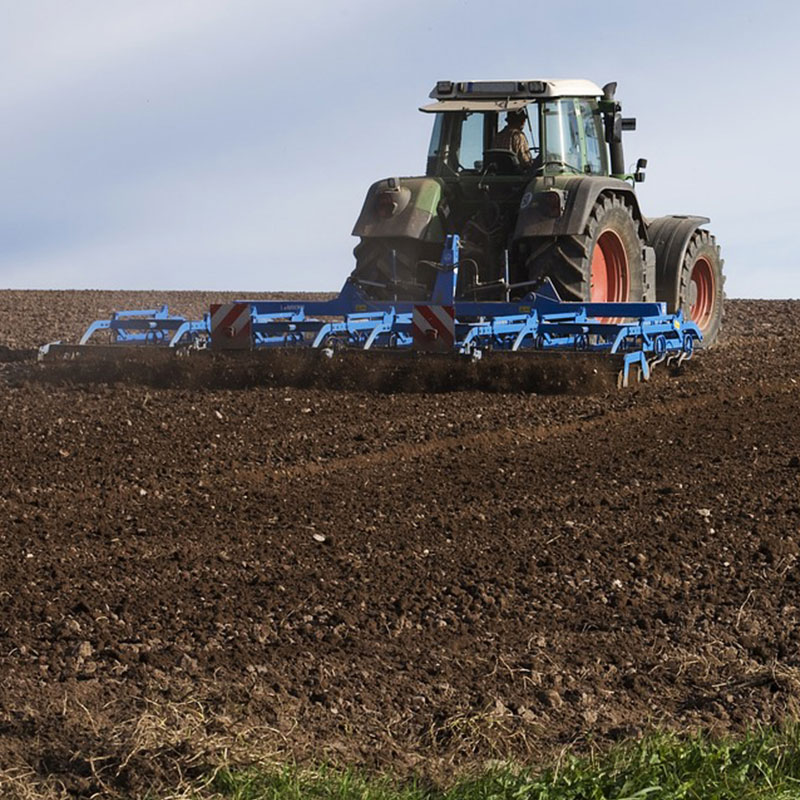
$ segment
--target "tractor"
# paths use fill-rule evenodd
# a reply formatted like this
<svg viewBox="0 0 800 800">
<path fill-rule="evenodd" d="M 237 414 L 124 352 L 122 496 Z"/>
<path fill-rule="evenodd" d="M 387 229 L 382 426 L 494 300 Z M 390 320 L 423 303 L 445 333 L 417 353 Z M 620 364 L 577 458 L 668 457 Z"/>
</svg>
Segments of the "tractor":
<svg viewBox="0 0 800 800">
<path fill-rule="evenodd" d="M 641 211 L 634 187 L 645 179 L 646 159 L 639 159 L 631 172 L 625 168 L 622 131 L 635 129 L 636 119 L 623 117 L 614 82 L 601 87 L 584 79 L 502 81 L 438 81 L 430 95 L 434 102 L 419 109 L 433 116 L 433 128 L 424 177 L 391 177 L 371 185 L 352 234 L 361 238 L 355 249 L 356 266 L 350 278 L 368 298 L 381 301 L 421 301 L 429 297 L 441 269 L 440 254 L 448 236 L 457 235 L 460 247 L 455 299 L 475 301 L 511 301 L 524 297 L 549 280 L 562 300 L 596 302 L 663 301 L 669 313 L 680 311 L 701 330 L 704 348 L 713 345 L 719 335 L 723 312 L 723 261 L 714 237 L 704 227 L 709 218 L 681 214 L 648 219 Z M 513 120 L 524 134 L 525 148 L 511 148 L 506 133 Z"/>
</svg>

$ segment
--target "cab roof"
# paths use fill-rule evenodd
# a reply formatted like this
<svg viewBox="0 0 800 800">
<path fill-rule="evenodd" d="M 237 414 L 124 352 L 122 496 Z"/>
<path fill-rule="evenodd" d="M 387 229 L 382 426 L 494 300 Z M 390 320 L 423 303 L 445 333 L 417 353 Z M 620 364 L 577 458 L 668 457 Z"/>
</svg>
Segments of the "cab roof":
<svg viewBox="0 0 800 800">
<path fill-rule="evenodd" d="M 601 97 L 604 91 L 594 82 L 583 79 L 508 79 L 510 80 L 452 82 L 439 80 L 429 96 L 440 102 L 425 106 L 420 110 L 427 111 L 486 110 L 492 109 L 503 110 L 522 107 L 539 98 L 576 97 Z"/>
</svg>

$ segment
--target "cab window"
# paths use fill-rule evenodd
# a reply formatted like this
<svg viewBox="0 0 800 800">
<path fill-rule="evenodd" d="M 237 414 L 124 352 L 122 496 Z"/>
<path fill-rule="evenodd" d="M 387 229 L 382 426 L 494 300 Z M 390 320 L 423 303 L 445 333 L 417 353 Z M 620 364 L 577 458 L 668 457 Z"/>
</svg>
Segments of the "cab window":
<svg viewBox="0 0 800 800">
<path fill-rule="evenodd" d="M 543 111 L 544 117 L 544 133 L 545 143 L 544 172 L 549 173 L 572 172 L 583 173 L 583 165 L 580 124 L 573 99 L 569 99 L 545 102 Z"/>
<path fill-rule="evenodd" d="M 463 173 L 478 173 L 482 167 L 485 131 L 485 115 L 481 113 L 466 112 L 462 113 L 436 113 L 428 155 L 427 175 L 457 175 Z"/>
<path fill-rule="evenodd" d="M 507 112 L 460 111 L 436 113 L 428 153 L 426 174 L 450 176 L 465 174 L 481 174 L 484 168 L 484 152 L 494 146 L 497 135 L 507 124 Z M 531 104 L 526 110 L 528 118 L 523 130 L 533 158 L 540 154 L 540 128 L 536 104 Z"/>
<path fill-rule="evenodd" d="M 539 141 L 540 137 L 538 119 L 535 104 L 529 104 L 525 109 L 527 119 L 523 128 L 523 133 L 528 143 L 531 154 L 534 158 L 540 153 L 540 145 Z M 507 123 L 507 112 L 500 112 L 497 116 L 497 122 L 496 129 L 492 137 L 492 142 L 494 142 L 498 133 L 506 127 Z"/>
<path fill-rule="evenodd" d="M 484 114 L 467 112 L 460 130 L 460 139 L 457 149 L 457 168 L 459 172 L 480 170 L 482 164 L 484 147 Z"/>
<path fill-rule="evenodd" d="M 595 103 L 587 100 L 579 100 L 579 107 L 581 122 L 584 138 L 586 157 L 586 172 L 593 174 L 607 174 L 606 153 L 600 116 Z"/>
</svg>

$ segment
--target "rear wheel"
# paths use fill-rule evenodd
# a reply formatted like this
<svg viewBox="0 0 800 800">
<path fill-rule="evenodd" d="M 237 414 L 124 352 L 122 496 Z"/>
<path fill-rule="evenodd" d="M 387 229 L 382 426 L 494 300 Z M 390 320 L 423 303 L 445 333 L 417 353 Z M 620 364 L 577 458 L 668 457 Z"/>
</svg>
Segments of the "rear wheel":
<svg viewBox="0 0 800 800">
<path fill-rule="evenodd" d="M 638 301 L 644 299 L 645 285 L 643 247 L 638 225 L 629 207 L 620 197 L 613 195 L 601 195 L 593 208 L 583 234 L 546 239 L 538 243 L 534 240 L 525 264 L 527 280 L 550 278 L 562 300 L 613 302 Z"/>
<path fill-rule="evenodd" d="M 714 344 L 719 335 L 722 323 L 724 294 L 723 262 L 719 247 L 711 234 L 704 230 L 696 230 L 688 244 L 681 269 L 675 308 L 680 308 L 686 316 L 697 324 L 703 335 L 703 345 L 708 348 Z"/>
<path fill-rule="evenodd" d="M 431 291 L 436 272 L 427 262 L 439 262 L 442 246 L 410 239 L 375 239 L 365 238 L 355 247 L 356 267 L 351 277 L 359 283 L 367 296 L 380 300 L 402 299 L 409 300 L 426 299 Z"/>
</svg>

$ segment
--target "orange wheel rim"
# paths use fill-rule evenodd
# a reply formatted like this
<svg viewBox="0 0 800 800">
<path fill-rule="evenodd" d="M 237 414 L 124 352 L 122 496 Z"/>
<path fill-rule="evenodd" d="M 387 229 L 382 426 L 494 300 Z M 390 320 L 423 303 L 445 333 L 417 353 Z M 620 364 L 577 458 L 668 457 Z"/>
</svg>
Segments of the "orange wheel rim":
<svg viewBox="0 0 800 800">
<path fill-rule="evenodd" d="M 713 317 L 715 296 L 715 281 L 714 274 L 711 264 L 707 258 L 701 257 L 695 261 L 690 274 L 690 304 L 689 315 L 702 331 L 707 330 Z"/>
<path fill-rule="evenodd" d="M 590 301 L 595 302 L 626 302 L 629 296 L 630 280 L 627 255 L 622 240 L 612 229 L 603 232 L 597 241 L 592 256 L 590 280 Z"/>
</svg>

